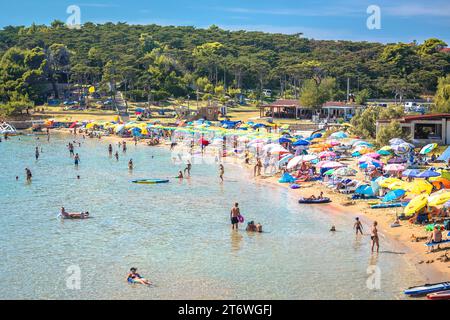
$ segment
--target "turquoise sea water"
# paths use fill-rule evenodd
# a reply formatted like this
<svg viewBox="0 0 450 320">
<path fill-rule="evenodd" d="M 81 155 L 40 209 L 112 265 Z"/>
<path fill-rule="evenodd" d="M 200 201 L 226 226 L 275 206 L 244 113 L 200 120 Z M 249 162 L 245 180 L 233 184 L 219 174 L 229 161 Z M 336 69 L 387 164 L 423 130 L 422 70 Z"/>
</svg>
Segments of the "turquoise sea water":
<svg viewBox="0 0 450 320">
<path fill-rule="evenodd" d="M 406 287 L 420 282 L 418 273 L 386 239 L 381 238 L 382 252 L 377 256 L 371 256 L 368 235 L 356 240 L 352 230 L 353 217 L 327 212 L 325 207 L 300 206 L 289 189 L 254 183 L 250 173 L 232 165 L 226 165 L 225 184 L 219 184 L 217 164 L 193 164 L 191 180 L 171 179 L 171 183 L 158 185 L 141 185 L 129 183 L 131 179 L 172 177 L 185 166 L 172 164 L 169 150 L 129 143 L 127 153 L 119 152 L 119 161 L 108 156 L 107 141 L 80 140 L 83 146 L 75 148 L 81 157 L 80 167 L 76 169 L 65 145 L 74 138 L 53 135 L 49 144 L 44 136 L 39 140 L 32 136 L 12 137 L 10 141 L 0 143 L 0 278 L 0 299 L 295 299 L 387 299 L 404 298 L 401 292 Z M 243 216 L 262 223 L 266 232 L 259 234 L 247 234 L 242 224 L 240 232 L 231 232 L 229 224 L 229 210 L 235 201 L 239 201 Z M 126 272 L 133 266 L 138 267 L 140 273 L 154 282 L 154 287 L 126 284 Z M 58 219 L 57 215 L 62 204 L 69 211 L 89 210 L 94 218 L 80 221 Z M 369 266 L 377 266 L 380 273 L 380 290 L 367 289 Z M 68 289 L 67 282 L 71 265 L 81 270 L 80 290 Z M 33 173 L 33 182 L 27 185 L 24 178 L 24 167 L 29 167 Z M 34 151 L 36 144 L 44 149 L 40 158 L 35 162 Z M 132 173 L 126 168 L 129 158 L 134 160 L 135 168 Z M 339 231 L 331 234 L 328 230 L 333 223 Z"/>
</svg>

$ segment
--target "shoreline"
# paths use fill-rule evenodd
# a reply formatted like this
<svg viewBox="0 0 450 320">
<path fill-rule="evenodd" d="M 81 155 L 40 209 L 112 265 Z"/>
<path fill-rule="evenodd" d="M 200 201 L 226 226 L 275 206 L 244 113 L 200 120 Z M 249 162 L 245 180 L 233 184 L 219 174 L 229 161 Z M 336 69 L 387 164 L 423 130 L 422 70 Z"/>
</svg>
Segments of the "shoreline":
<svg viewBox="0 0 450 320">
<path fill-rule="evenodd" d="M 376 220 L 378 224 L 380 236 L 380 254 L 383 253 L 383 241 L 389 241 L 395 248 L 403 253 L 405 258 L 418 272 L 424 283 L 416 283 L 405 284 L 405 289 L 410 286 L 421 285 L 425 283 L 435 283 L 447 281 L 450 276 L 450 267 L 446 262 L 442 262 L 436 259 L 446 253 L 445 249 L 428 254 L 423 242 L 415 242 L 411 241 L 411 234 L 420 237 L 427 235 L 423 226 L 412 225 L 406 221 L 401 221 L 401 227 L 391 228 L 390 224 L 394 221 L 396 208 L 384 209 L 371 209 L 364 200 L 356 200 L 353 205 L 344 205 L 350 201 L 347 195 L 334 192 L 317 182 L 307 182 L 301 185 L 300 189 L 290 189 L 287 184 L 282 184 L 278 183 L 279 173 L 273 176 L 261 176 L 252 179 L 256 183 L 265 184 L 277 188 L 289 188 L 291 195 L 298 198 L 323 191 L 325 196 L 329 197 L 333 201 L 328 204 L 320 205 L 321 211 L 326 214 L 349 215 L 353 217 L 360 217 L 365 228 L 364 231 Z M 109 135 L 103 136 L 97 141 L 107 141 L 116 142 L 123 141 L 134 144 L 133 138 L 122 138 L 115 135 Z M 236 160 L 233 164 L 248 172 L 253 176 L 252 165 L 246 165 L 236 157 L 230 156 Z M 57 129 L 54 133 L 61 133 L 76 138 L 83 136 L 79 134 L 75 136 L 69 129 Z M 161 144 L 147 147 L 159 147 L 169 148 L 164 139 Z M 140 140 L 137 144 L 147 146 L 145 141 Z M 435 261 L 431 263 L 425 263 L 431 260 Z M 371 250 L 368 245 L 367 250 Z"/>
</svg>

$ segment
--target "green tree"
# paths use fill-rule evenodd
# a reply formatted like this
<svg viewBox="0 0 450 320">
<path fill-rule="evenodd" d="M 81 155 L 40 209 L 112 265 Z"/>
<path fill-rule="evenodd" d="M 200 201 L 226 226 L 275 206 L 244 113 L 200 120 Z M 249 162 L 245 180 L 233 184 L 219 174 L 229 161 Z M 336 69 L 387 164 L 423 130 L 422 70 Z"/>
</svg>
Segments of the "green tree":
<svg viewBox="0 0 450 320">
<path fill-rule="evenodd" d="M 435 106 L 434 111 L 437 112 L 450 112 L 450 75 L 445 76 L 447 77 L 441 77 L 438 81 L 438 85 L 434 99 Z"/>
<path fill-rule="evenodd" d="M 377 133 L 376 138 L 377 143 L 381 145 L 385 145 L 389 144 L 389 140 L 393 139 L 394 138 L 401 138 L 405 139 L 407 138 L 402 130 L 401 126 L 399 122 L 395 120 L 393 120 L 388 124 L 380 127 Z"/>
</svg>

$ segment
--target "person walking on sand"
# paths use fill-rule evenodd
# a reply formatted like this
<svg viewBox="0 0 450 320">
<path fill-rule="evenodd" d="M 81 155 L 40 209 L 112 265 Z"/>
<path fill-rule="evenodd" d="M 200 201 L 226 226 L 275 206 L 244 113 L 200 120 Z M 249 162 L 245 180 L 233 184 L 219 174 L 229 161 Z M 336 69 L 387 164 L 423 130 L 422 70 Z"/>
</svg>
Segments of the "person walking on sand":
<svg viewBox="0 0 450 320">
<path fill-rule="evenodd" d="M 377 254 L 379 251 L 379 239 L 377 227 L 377 221 L 374 221 L 371 231 L 371 252 L 375 251 L 374 250 L 374 246 L 378 247 L 377 248 Z"/>
<path fill-rule="evenodd" d="M 362 236 L 363 234 L 363 227 L 361 221 L 360 222 L 359 217 L 357 217 L 355 218 L 354 229 L 356 230 L 356 234 L 357 236 L 359 231 Z"/>
<path fill-rule="evenodd" d="M 232 207 L 230 214 L 232 229 L 233 230 L 238 230 L 238 226 L 240 213 L 240 210 L 238 206 L 238 203 L 235 203 L 234 207 Z"/>
<path fill-rule="evenodd" d="M 223 178 L 224 172 L 224 168 L 223 164 L 220 164 L 219 167 L 219 177 L 223 183 L 224 180 Z"/>
</svg>

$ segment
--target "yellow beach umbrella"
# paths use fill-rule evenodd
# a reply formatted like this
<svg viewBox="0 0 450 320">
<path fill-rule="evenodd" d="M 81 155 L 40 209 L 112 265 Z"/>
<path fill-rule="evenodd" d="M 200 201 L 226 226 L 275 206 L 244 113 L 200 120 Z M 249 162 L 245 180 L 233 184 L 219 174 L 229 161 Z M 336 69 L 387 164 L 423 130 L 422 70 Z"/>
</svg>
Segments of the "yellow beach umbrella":
<svg viewBox="0 0 450 320">
<path fill-rule="evenodd" d="M 432 192 L 433 188 L 432 183 L 431 185 L 428 181 L 421 179 L 416 179 L 412 182 L 408 183 L 405 190 L 412 194 L 420 194 L 424 192 L 428 194 L 428 195 Z"/>
<path fill-rule="evenodd" d="M 450 192 L 448 191 L 444 191 L 442 192 L 436 192 L 430 195 L 428 199 L 428 205 L 431 206 L 438 206 L 443 204 L 450 200 Z"/>
<path fill-rule="evenodd" d="M 383 180 L 380 182 L 379 183 L 380 187 L 384 188 L 388 188 L 391 183 L 392 185 L 392 183 L 401 181 L 401 180 L 397 178 L 394 178 L 390 177 L 392 178 L 387 178 Z"/>
<path fill-rule="evenodd" d="M 407 216 L 409 216 L 413 215 L 420 210 L 426 206 L 428 201 L 428 195 L 426 194 L 421 194 L 412 199 L 405 208 L 403 213 Z"/>
</svg>

